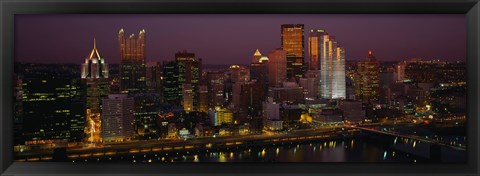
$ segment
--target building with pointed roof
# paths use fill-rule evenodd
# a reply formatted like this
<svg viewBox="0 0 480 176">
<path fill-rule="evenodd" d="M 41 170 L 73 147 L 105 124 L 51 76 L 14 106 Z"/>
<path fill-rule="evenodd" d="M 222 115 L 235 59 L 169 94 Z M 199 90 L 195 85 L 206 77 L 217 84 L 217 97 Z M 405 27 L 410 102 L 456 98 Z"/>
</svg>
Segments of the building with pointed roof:
<svg viewBox="0 0 480 176">
<path fill-rule="evenodd" d="M 119 45 L 120 51 L 120 88 L 121 93 L 127 93 L 132 94 L 139 93 L 143 93 L 147 91 L 146 78 L 146 68 L 145 47 L 146 34 L 144 28 L 140 31 L 137 39 L 134 34 L 129 35 L 129 37 L 125 37 L 124 31 L 125 30 L 121 29 L 118 34 Z"/>
<path fill-rule="evenodd" d="M 82 81 L 86 85 L 87 89 L 86 100 L 86 118 L 85 129 L 86 137 L 85 141 L 90 142 L 101 142 L 101 125 L 102 99 L 108 96 L 110 89 L 109 75 L 108 64 L 106 63 L 104 58 L 102 58 L 97 48 L 95 37 L 94 39 L 93 48 L 89 55 L 85 59 L 85 63 L 83 63 L 81 67 L 82 71 L 81 75 Z"/>
</svg>

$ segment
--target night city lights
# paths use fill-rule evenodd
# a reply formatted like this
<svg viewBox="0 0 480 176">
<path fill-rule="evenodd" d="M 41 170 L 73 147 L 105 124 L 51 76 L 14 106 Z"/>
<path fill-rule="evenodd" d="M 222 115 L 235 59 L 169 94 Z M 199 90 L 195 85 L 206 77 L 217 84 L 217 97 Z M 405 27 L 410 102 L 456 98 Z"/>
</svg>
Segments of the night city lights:
<svg viewBox="0 0 480 176">
<path fill-rule="evenodd" d="M 47 161 L 51 162 L 146 163 L 197 162 L 386 162 L 409 163 L 462 163 L 467 161 L 466 112 L 467 86 L 465 16 L 459 15 L 199 15 L 20 15 L 15 18 L 14 137 L 15 162 Z"/>
</svg>

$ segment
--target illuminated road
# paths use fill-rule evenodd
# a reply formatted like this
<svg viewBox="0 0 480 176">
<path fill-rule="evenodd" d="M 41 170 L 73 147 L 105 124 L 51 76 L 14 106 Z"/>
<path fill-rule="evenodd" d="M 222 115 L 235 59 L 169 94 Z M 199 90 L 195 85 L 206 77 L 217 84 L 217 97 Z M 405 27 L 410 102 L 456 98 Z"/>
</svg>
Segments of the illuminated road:
<svg viewBox="0 0 480 176">
<path fill-rule="evenodd" d="M 327 127 L 329 128 L 297 130 L 286 134 L 272 134 L 235 136 L 195 138 L 186 140 L 160 140 L 138 141 L 104 144 L 100 146 L 90 147 L 72 147 L 67 149 L 68 158 L 86 158 L 94 156 L 108 156 L 129 154 L 155 152 L 163 152 L 193 150 L 203 150 L 234 147 L 245 146 L 266 145 L 274 143 L 289 143 L 307 141 L 313 141 L 337 138 L 343 138 L 346 136 L 353 136 L 353 134 L 359 132 L 359 130 L 342 127 Z M 52 160 L 53 150 L 44 150 L 42 151 L 25 151 L 21 153 L 17 153 L 21 158 L 29 158 L 28 161 L 36 161 L 37 158 L 45 158 L 42 160 Z M 16 161 L 23 161 L 22 159 Z"/>
</svg>

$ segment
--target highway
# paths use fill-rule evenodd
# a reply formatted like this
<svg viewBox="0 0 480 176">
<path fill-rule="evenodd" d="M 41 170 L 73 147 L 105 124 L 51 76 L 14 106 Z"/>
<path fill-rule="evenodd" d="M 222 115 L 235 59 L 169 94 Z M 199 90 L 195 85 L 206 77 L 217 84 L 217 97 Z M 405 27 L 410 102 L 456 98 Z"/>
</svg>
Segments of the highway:
<svg viewBox="0 0 480 176">
<path fill-rule="evenodd" d="M 275 143 L 290 143 L 306 141 L 313 141 L 333 139 L 338 138 L 342 138 L 346 136 L 352 136 L 360 130 L 343 127 L 327 127 L 329 128 L 297 130 L 289 133 L 272 134 L 252 135 L 232 136 L 195 138 L 184 140 L 160 140 L 134 141 L 119 143 L 111 143 L 94 146 L 80 146 L 67 148 L 67 152 L 68 158 L 82 158 L 119 155 L 140 153 L 157 152 L 164 152 L 192 150 L 203 150 L 244 146 L 267 145 Z M 43 159 L 44 160 L 51 160 L 53 155 L 53 150 L 45 150 L 37 151 L 26 151 L 18 153 L 18 157 L 24 159 L 19 159 L 16 161 L 35 161 Z"/>
</svg>

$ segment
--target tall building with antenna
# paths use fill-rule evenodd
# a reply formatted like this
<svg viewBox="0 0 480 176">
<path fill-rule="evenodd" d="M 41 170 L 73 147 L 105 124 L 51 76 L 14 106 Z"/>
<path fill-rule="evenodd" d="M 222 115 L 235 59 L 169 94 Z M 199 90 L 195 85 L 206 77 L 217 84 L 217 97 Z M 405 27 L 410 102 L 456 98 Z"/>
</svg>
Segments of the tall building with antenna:
<svg viewBox="0 0 480 176">
<path fill-rule="evenodd" d="M 85 62 L 81 66 L 81 76 L 82 80 L 86 86 L 86 123 L 85 129 L 86 139 L 85 141 L 90 142 L 101 142 L 101 137 L 100 133 L 101 129 L 101 125 L 102 99 L 108 96 L 109 92 L 109 75 L 108 64 L 106 63 L 104 58 L 102 58 L 96 46 L 96 41 L 94 38 L 93 48 L 89 55 L 85 58 Z"/>
</svg>

